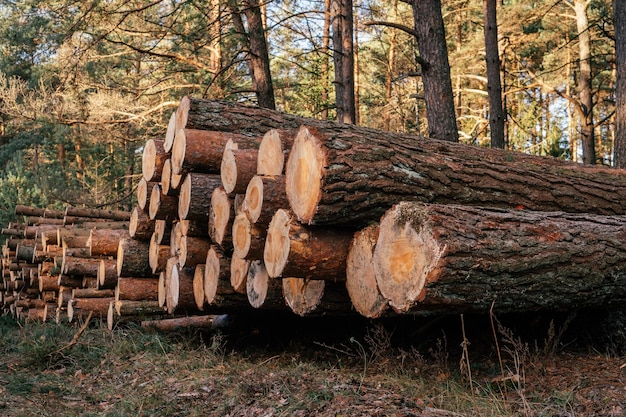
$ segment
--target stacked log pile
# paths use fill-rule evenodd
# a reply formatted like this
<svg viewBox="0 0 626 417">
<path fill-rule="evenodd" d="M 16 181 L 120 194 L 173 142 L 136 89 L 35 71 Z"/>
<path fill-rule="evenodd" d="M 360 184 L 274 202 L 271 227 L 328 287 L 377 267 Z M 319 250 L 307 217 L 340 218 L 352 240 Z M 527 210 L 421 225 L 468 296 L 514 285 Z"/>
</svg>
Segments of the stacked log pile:
<svg viewBox="0 0 626 417">
<path fill-rule="evenodd" d="M 144 322 L 146 326 L 166 328 L 210 323 L 210 314 L 259 309 L 281 309 L 301 315 L 359 314 L 372 318 L 393 314 L 425 314 L 473 311 L 521 311 L 604 306 L 626 300 L 626 172 L 494 149 L 486 149 L 288 115 L 266 109 L 185 97 L 172 115 L 164 140 L 151 139 L 145 143 L 136 207 L 130 212 L 128 230 L 109 233 L 115 241 L 81 258 L 80 233 L 69 233 L 61 253 L 60 276 L 82 276 L 81 285 L 108 300 L 109 321 L 166 313 L 177 320 Z M 88 292 L 75 290 L 69 306 L 72 310 L 101 311 L 88 305 Z M 91 247 L 102 237 L 95 231 L 89 235 Z M 83 278 L 92 274 L 97 262 L 95 285 Z M 66 291 L 56 289 L 59 307 Z M 75 277 L 63 286 L 79 287 Z"/>
</svg>

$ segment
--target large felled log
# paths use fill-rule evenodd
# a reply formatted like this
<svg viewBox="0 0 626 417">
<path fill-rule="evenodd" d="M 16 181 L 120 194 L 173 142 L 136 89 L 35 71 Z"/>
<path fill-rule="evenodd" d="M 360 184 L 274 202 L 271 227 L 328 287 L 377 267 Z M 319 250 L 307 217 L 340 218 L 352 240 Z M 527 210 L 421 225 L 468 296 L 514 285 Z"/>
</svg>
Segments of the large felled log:
<svg viewBox="0 0 626 417">
<path fill-rule="evenodd" d="M 275 214 L 268 228 L 266 241 L 264 249 L 264 259 L 267 270 L 270 277 L 299 277 L 311 279 L 321 279 L 335 281 L 345 281 L 346 260 L 353 232 L 339 228 L 332 228 L 306 227 L 297 222 L 292 214 L 285 210 L 279 209 Z"/>
<path fill-rule="evenodd" d="M 214 190 L 221 185 L 220 175 L 212 174 L 188 173 L 180 188 L 180 193 L 178 199 L 178 218 L 182 219 L 202 221 L 208 223 L 209 213 L 211 202 L 211 196 Z"/>
<path fill-rule="evenodd" d="M 626 171 L 594 166 L 586 166 L 553 158 L 532 156 L 498 149 L 491 149 L 426 139 L 388 132 L 381 132 L 346 125 L 330 129 L 302 128 L 294 141 L 286 167 L 286 189 L 291 208 L 302 222 L 316 224 L 337 224 L 364 225 L 377 218 L 393 204 L 403 200 L 509 208 L 522 207 L 534 210 L 626 214 Z"/>
<path fill-rule="evenodd" d="M 169 154 L 164 150 L 164 141 L 162 140 L 150 139 L 146 141 L 142 155 L 142 173 L 143 179 L 148 182 L 155 182 L 160 180 L 164 162 L 169 158 Z"/>
<path fill-rule="evenodd" d="M 373 264 L 373 254 L 379 234 L 379 224 L 373 224 L 356 233 L 352 242 L 346 263 L 346 288 L 352 303 L 357 312 L 366 317 L 371 318 L 377 318 L 383 315 L 388 309 L 388 303 L 386 298 L 381 295 L 376 279 Z"/>
<path fill-rule="evenodd" d="M 87 245 L 90 249 L 91 255 L 95 257 L 102 256 L 116 256 L 120 240 L 123 238 L 130 238 L 130 235 L 128 231 L 123 229 L 118 230 L 104 229 L 91 229 Z"/>
<path fill-rule="evenodd" d="M 396 311 L 427 311 L 431 309 L 447 311 L 489 311 L 493 302 L 497 311 L 523 311 L 600 306 L 623 302 L 626 297 L 626 275 L 622 269 L 626 258 L 626 220 L 619 216 L 582 215 L 561 213 L 533 212 L 521 210 L 491 210 L 457 206 L 427 205 L 416 203 L 402 203 L 387 212 L 380 222 L 380 231 L 373 257 L 373 266 L 381 293 Z"/>
<path fill-rule="evenodd" d="M 94 218 L 105 219 L 109 219 L 117 221 L 128 221 L 130 218 L 130 212 L 115 210 L 93 209 L 73 207 L 67 207 L 65 212 L 65 216 L 74 216 Z"/>
<path fill-rule="evenodd" d="M 150 243 L 129 238 L 125 238 L 120 241 L 116 258 L 117 266 L 117 271 L 118 277 L 146 277 L 151 276 L 151 270 L 149 260 L 149 244 Z"/>
<path fill-rule="evenodd" d="M 203 130 L 185 129 L 179 129 L 175 137 L 172 149 L 171 158 L 172 171 L 176 174 L 180 174 L 192 172 L 215 174 L 219 174 L 221 161 L 225 146 L 229 140 L 239 144 L 243 148 L 248 148 L 252 142 L 258 148 L 258 139 L 231 132 L 224 132 Z"/>
<path fill-rule="evenodd" d="M 250 180 L 246 189 L 245 196 L 241 207 L 241 211 L 245 212 L 252 223 L 258 223 L 265 226 L 269 224 L 275 212 L 279 209 L 284 209 L 290 207 L 286 196 L 285 187 L 285 178 L 283 175 L 273 176 L 260 176 L 256 175 Z"/>
</svg>

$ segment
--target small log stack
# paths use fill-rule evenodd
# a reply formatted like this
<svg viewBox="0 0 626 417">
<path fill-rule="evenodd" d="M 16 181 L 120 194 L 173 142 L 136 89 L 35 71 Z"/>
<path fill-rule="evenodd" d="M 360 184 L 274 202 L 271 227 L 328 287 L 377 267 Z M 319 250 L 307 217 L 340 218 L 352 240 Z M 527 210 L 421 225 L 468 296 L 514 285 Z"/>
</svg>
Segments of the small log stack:
<svg viewBox="0 0 626 417">
<path fill-rule="evenodd" d="M 70 316 L 82 311 L 107 312 L 110 328 L 118 321 L 157 316 L 141 325 L 168 328 L 211 323 L 211 315 L 257 309 L 290 310 L 299 316 L 357 314 L 372 318 L 397 314 L 433 314 L 470 312 L 566 309 L 622 303 L 626 297 L 626 171 L 446 142 L 311 119 L 238 104 L 185 97 L 172 115 L 163 139 L 151 139 L 145 144 L 136 206 L 131 213 L 109 213 L 102 218 L 129 224 L 125 230 L 91 228 L 87 237 L 75 227 L 56 233 L 59 219 L 94 217 L 90 210 L 18 210 L 38 223 L 9 225 L 3 232 L 11 236 L 3 249 L 5 264 L 2 295 L 4 308 L 35 309 L 28 319 L 48 316 L 51 302 L 69 306 Z M 47 263 L 57 262 L 57 288 L 43 271 L 47 252 Z M 34 279 L 39 287 L 31 299 L 21 297 Z M 41 249 L 26 237 L 40 235 Z M 89 278 L 96 260 L 95 287 Z M 68 285 L 74 287 L 70 300 L 65 299 Z"/>
</svg>

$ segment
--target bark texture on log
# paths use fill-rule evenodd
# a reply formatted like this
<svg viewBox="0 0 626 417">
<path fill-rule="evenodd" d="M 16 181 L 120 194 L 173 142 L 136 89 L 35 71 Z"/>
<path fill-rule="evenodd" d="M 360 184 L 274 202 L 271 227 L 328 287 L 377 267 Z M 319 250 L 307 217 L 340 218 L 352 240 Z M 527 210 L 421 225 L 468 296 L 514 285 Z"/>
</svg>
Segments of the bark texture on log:
<svg viewBox="0 0 626 417">
<path fill-rule="evenodd" d="M 119 277 L 115 293 L 115 300 L 117 301 L 121 300 L 136 301 L 158 301 L 158 278 L 143 278 Z"/>
<path fill-rule="evenodd" d="M 129 226 L 128 231 L 130 237 L 140 240 L 149 240 L 154 231 L 155 225 L 155 221 L 149 218 L 149 214 L 145 211 L 135 207 L 131 213 L 131 217 L 129 221 Z"/>
<path fill-rule="evenodd" d="M 221 182 L 225 190 L 229 194 L 238 194 L 245 193 L 247 185 L 253 176 L 256 175 L 257 167 L 258 151 L 253 149 L 231 149 L 224 149 L 220 170 Z"/>
<path fill-rule="evenodd" d="M 458 311 L 488 311 L 494 301 L 496 311 L 528 311 L 601 306 L 623 301 L 626 297 L 626 274 L 623 266 L 626 259 L 626 221 L 624 217 L 541 212 L 493 210 L 457 206 L 427 205 L 416 203 L 402 203 L 387 212 L 380 223 L 380 232 L 373 259 L 377 282 L 382 294 L 396 311 L 427 311 L 431 309 L 451 312 Z"/>
<path fill-rule="evenodd" d="M 121 230 L 99 229 L 92 229 L 87 244 L 91 251 L 91 255 L 95 257 L 102 256 L 116 256 L 119 243 L 122 238 L 130 238 L 130 234 L 127 230 L 119 229 Z"/>
<path fill-rule="evenodd" d="M 163 166 L 169 155 L 164 148 L 164 141 L 162 140 L 150 139 L 145 142 L 142 158 L 142 173 L 143 179 L 148 182 L 153 182 L 160 181 Z"/>
<path fill-rule="evenodd" d="M 116 258 L 117 266 L 117 271 L 118 277 L 146 277 L 151 276 L 151 270 L 149 260 L 149 243 L 133 239 L 122 239 L 120 242 Z"/>
<path fill-rule="evenodd" d="M 180 192 L 178 200 L 178 218 L 182 220 L 194 220 L 208 222 L 211 203 L 211 196 L 214 190 L 221 186 L 221 180 L 219 175 L 211 174 L 188 173 L 180 188 Z"/>
<path fill-rule="evenodd" d="M 532 156 L 503 150 L 482 148 L 447 142 L 411 137 L 400 134 L 343 126 L 325 130 L 302 127 L 294 143 L 286 166 L 286 189 L 291 208 L 302 222 L 314 224 L 345 224 L 365 226 L 369 221 L 377 219 L 392 205 L 400 201 L 417 201 L 447 204 L 459 204 L 508 208 L 522 207 L 526 209 L 548 211 L 584 212 L 604 214 L 626 214 L 626 171 L 607 168 L 586 166 L 553 158 Z"/>
<path fill-rule="evenodd" d="M 73 216 L 93 218 L 104 219 L 108 219 L 118 221 L 128 221 L 130 217 L 130 212 L 115 210 L 93 209 L 73 207 L 67 207 L 65 212 L 65 216 Z"/>
<path fill-rule="evenodd" d="M 377 318 L 383 315 L 388 309 L 388 303 L 386 298 L 381 295 L 376 279 L 373 264 L 373 254 L 379 235 L 379 224 L 373 224 L 356 233 L 351 244 L 346 263 L 346 288 L 352 303 L 357 312 L 367 318 Z"/>
<path fill-rule="evenodd" d="M 246 189 L 245 195 L 241 210 L 246 213 L 251 223 L 259 223 L 260 225 L 267 226 L 278 209 L 285 209 L 289 208 L 289 204 L 285 190 L 285 179 L 284 175 L 270 176 L 261 176 L 257 175 L 250 180 Z"/>
<path fill-rule="evenodd" d="M 353 232 L 345 229 L 335 228 L 306 227 L 297 222 L 292 214 L 285 210 L 279 209 L 275 214 L 268 228 L 263 258 L 270 277 L 296 277 L 337 281 L 345 281 L 346 265 L 346 260 Z"/>
<path fill-rule="evenodd" d="M 214 315 L 206 315 L 202 316 L 197 316 L 183 317 L 159 320 L 142 321 L 140 327 L 157 329 L 161 331 L 170 331 L 172 332 L 190 328 L 211 328 L 212 326 Z"/>
<path fill-rule="evenodd" d="M 118 283 L 117 263 L 116 260 L 101 259 L 99 265 L 97 276 L 97 287 L 100 289 L 108 289 L 115 288 Z"/>
</svg>

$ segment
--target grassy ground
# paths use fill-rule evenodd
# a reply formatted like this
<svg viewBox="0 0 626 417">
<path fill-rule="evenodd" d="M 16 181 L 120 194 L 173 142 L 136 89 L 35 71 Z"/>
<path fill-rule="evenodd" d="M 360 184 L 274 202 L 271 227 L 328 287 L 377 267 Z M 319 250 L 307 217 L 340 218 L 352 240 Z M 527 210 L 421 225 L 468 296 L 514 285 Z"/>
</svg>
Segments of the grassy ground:
<svg viewBox="0 0 626 417">
<path fill-rule="evenodd" d="M 626 412 L 626 358 L 615 341 L 592 341 L 593 331 L 570 319 L 526 321 L 523 329 L 513 329 L 481 317 L 461 320 L 459 316 L 444 319 L 392 321 L 373 323 L 362 320 L 303 320 L 275 317 L 253 320 L 240 318 L 229 330 L 164 334 L 133 327 L 117 328 L 111 333 L 95 319 L 74 345 L 72 341 L 79 327 L 15 323 L 11 318 L 0 318 L 0 416 L 384 416 L 625 416 Z M 527 328 L 542 327 L 540 339 L 537 332 L 526 335 Z"/>
</svg>

